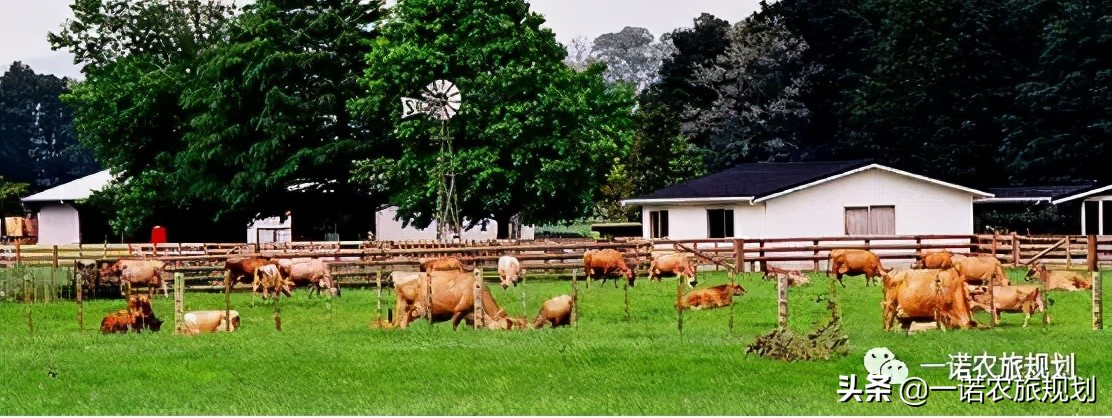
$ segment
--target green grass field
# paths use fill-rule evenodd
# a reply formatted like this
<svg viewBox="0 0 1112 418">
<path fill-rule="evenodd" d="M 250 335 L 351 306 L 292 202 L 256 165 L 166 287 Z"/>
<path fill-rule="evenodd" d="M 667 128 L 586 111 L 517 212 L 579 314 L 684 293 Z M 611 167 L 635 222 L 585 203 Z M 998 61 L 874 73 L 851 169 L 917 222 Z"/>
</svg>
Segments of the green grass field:
<svg viewBox="0 0 1112 418">
<path fill-rule="evenodd" d="M 736 300 L 734 332 L 727 330 L 730 309 L 686 312 L 682 337 L 676 332 L 675 279 L 653 284 L 642 279 L 629 292 L 632 318 L 626 322 L 622 287 L 580 286 L 581 322 L 577 328 L 518 331 L 479 331 L 420 321 L 406 330 L 371 329 L 368 325 L 375 316 L 375 291 L 349 289 L 331 304 L 300 291 L 282 304 L 283 332 L 275 331 L 271 304 L 252 304 L 248 293 L 233 293 L 233 304 L 243 317 L 242 329 L 234 333 L 176 337 L 171 331 L 172 302 L 159 296 L 154 303 L 155 313 L 168 322 L 160 333 L 101 335 L 97 330 L 102 315 L 125 306 L 123 300 L 96 300 L 86 304 L 86 331 L 78 331 L 73 301 L 30 305 L 0 302 L 0 411 L 5 415 L 137 415 L 160 414 L 217 415 L 316 415 L 621 414 L 668 415 L 991 414 L 995 415 L 1060 414 L 1106 415 L 1111 413 L 1112 334 L 1090 330 L 1089 293 L 1051 293 L 1051 325 L 1021 328 L 1022 315 L 1005 313 L 1002 326 L 992 330 L 932 331 L 909 336 L 880 330 L 880 290 L 864 287 L 862 277 L 848 278 L 846 291 L 840 292 L 850 355 L 829 361 L 783 362 L 745 355 L 745 345 L 776 326 L 775 286 L 750 273 L 738 280 L 749 292 Z M 923 369 L 918 364 L 947 362 L 949 353 L 1075 353 L 1077 375 L 1097 377 L 1097 403 L 961 403 L 956 392 L 934 392 L 923 407 L 906 407 L 894 392 L 891 403 L 838 403 L 837 388 L 840 374 L 857 374 L 863 382 L 862 354 L 876 346 L 888 346 L 912 371 L 932 385 L 956 385 L 943 369 Z M 496 297 L 511 315 L 535 314 L 542 300 L 570 291 L 570 282 L 528 280 L 523 286 L 506 291 L 491 285 Z M 820 274 L 814 284 L 791 291 L 791 324 L 795 330 L 806 330 L 827 317 L 825 303 L 815 300 L 829 288 Z M 223 308 L 223 294 L 188 293 L 186 310 Z M 701 286 L 726 282 L 725 274 L 701 274 Z M 31 308 L 35 333 L 28 334 L 26 309 Z"/>
</svg>

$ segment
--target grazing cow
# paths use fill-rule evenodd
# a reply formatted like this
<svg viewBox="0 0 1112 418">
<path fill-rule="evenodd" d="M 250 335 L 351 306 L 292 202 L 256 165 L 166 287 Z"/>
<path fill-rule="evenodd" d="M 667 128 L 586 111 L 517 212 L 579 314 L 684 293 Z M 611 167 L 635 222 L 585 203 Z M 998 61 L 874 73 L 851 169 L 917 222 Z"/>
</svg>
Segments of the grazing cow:
<svg viewBox="0 0 1112 418">
<path fill-rule="evenodd" d="M 542 328 L 547 321 L 553 328 L 570 325 L 571 315 L 573 308 L 573 297 L 565 294 L 548 299 L 543 303 L 536 319 L 533 324 L 533 329 Z"/>
<path fill-rule="evenodd" d="M 1091 289 L 1092 285 L 1085 275 L 1076 271 L 1062 270 L 1048 270 L 1044 264 L 1040 263 L 1035 266 L 1037 267 L 1028 270 L 1025 280 L 1030 281 L 1033 279 L 1038 280 L 1043 282 L 1046 291 L 1055 290 L 1076 291 L 1080 290 Z"/>
<path fill-rule="evenodd" d="M 660 281 L 661 276 L 666 275 L 686 278 L 688 286 L 692 288 L 697 285 L 696 271 L 686 253 L 672 253 L 658 256 L 651 261 L 648 279 L 653 280 Z"/>
<path fill-rule="evenodd" d="M 518 259 L 512 256 L 501 256 L 498 261 L 498 272 L 500 279 L 500 283 L 503 289 L 507 289 L 511 284 L 516 287 L 518 282 L 522 279 L 523 272 L 522 271 L 521 264 Z"/>
<path fill-rule="evenodd" d="M 454 330 L 474 308 L 474 293 L 475 278 L 473 274 L 455 271 L 433 271 L 395 282 L 396 303 L 395 318 L 398 327 L 405 328 L 414 320 L 425 315 L 430 311 L 433 322 L 451 321 Z M 481 299 L 485 315 L 482 322 L 501 321 L 507 318 L 504 310 L 499 307 L 487 286 L 481 285 Z M 430 282 L 432 290 L 432 304 L 429 303 L 429 293 Z M 520 320 L 511 318 L 511 323 L 516 323 Z"/>
<path fill-rule="evenodd" d="M 225 269 L 228 273 L 232 284 L 238 282 L 248 284 L 253 277 L 257 268 L 263 265 L 272 264 L 278 266 L 277 262 L 268 258 L 260 257 L 233 257 L 227 259 L 225 263 Z"/>
<path fill-rule="evenodd" d="M 735 284 L 725 284 L 692 291 L 682 297 L 679 303 L 679 309 L 692 309 L 696 310 L 707 309 L 729 306 L 733 303 L 733 296 L 742 296 L 747 292 L 742 286 Z"/>
<path fill-rule="evenodd" d="M 993 285 L 999 286 L 1001 285 L 1006 286 L 1011 284 L 1002 269 L 1001 263 L 995 257 L 964 257 L 953 262 L 953 267 L 968 285 L 980 285 L 985 284 L 987 280 L 991 279 Z"/>
<path fill-rule="evenodd" d="M 596 251 L 588 251 L 584 253 L 584 267 L 586 275 L 588 279 L 601 277 L 604 285 L 607 279 L 611 277 L 625 277 L 630 287 L 634 286 L 635 276 L 634 272 L 628 267 L 621 253 L 612 249 L 604 249 Z M 617 281 L 615 280 L 615 287 L 617 287 Z"/>
<path fill-rule="evenodd" d="M 836 249 L 831 251 L 830 256 L 830 269 L 827 274 L 828 276 L 831 271 L 835 273 L 836 278 L 843 287 L 845 287 L 842 277 L 844 275 L 865 275 L 867 287 L 876 277 L 884 278 L 892 269 L 891 268 L 885 269 L 882 264 L 878 256 L 874 253 L 868 250 L 846 249 Z"/>
<path fill-rule="evenodd" d="M 1023 327 L 1027 326 L 1033 312 L 1045 312 L 1045 306 L 1039 286 L 1028 285 L 1030 286 L 994 286 L 992 290 L 993 294 L 992 302 L 995 306 L 996 314 L 993 320 L 995 325 L 1000 323 L 1000 312 L 1025 313 Z M 971 297 L 971 310 L 981 309 L 982 310 L 989 311 L 989 296 L 987 286 L 970 286 L 969 293 Z"/>
<path fill-rule="evenodd" d="M 138 285 L 152 287 L 161 287 L 165 297 L 168 297 L 168 287 L 166 281 L 163 276 L 165 275 L 165 263 L 158 260 L 145 260 L 123 259 L 107 265 L 101 269 L 100 274 L 102 278 L 117 279 L 122 287 L 125 283 L 130 287 Z"/>
<path fill-rule="evenodd" d="M 780 277 L 785 277 L 789 286 L 792 287 L 805 285 L 810 283 L 810 279 L 799 270 L 794 270 L 779 268 L 772 266 L 766 266 L 766 269 L 763 275 L 764 280 L 778 281 Z"/>
<path fill-rule="evenodd" d="M 420 272 L 445 271 L 452 271 L 465 272 L 470 270 L 465 268 L 463 263 L 459 258 L 451 257 L 442 257 L 438 258 L 422 260 L 420 266 Z"/>
<path fill-rule="evenodd" d="M 888 331 L 895 320 L 900 320 L 903 328 L 910 329 L 911 321 L 934 321 L 946 327 L 969 328 L 977 326 L 970 313 L 968 292 L 962 278 L 954 269 L 942 270 L 913 270 L 900 271 L 887 275 L 883 281 L 884 288 L 883 315 L 883 330 Z"/>
<path fill-rule="evenodd" d="M 207 310 L 203 311 L 191 311 L 184 314 L 183 318 L 185 334 L 196 334 L 212 332 L 223 332 L 228 331 L 228 312 L 224 310 Z M 237 310 L 230 310 L 231 322 L 231 331 L 234 331 L 240 327 L 240 316 Z"/>
<path fill-rule="evenodd" d="M 322 260 L 316 259 L 301 259 L 287 260 L 283 259 L 278 261 L 280 271 L 284 275 L 291 281 L 294 286 L 308 286 L 311 292 L 320 294 L 322 289 L 326 289 L 331 296 L 340 296 L 340 290 L 331 276 L 329 268 Z"/>
<path fill-rule="evenodd" d="M 916 269 L 948 269 L 953 267 L 953 254 L 947 250 L 944 251 L 924 253 L 920 260 L 912 267 Z"/>
<path fill-rule="evenodd" d="M 259 287 L 261 286 L 263 290 L 263 299 L 268 298 L 272 289 L 277 297 L 281 297 L 283 293 L 287 296 L 291 296 L 291 291 L 293 284 L 289 279 L 282 276 L 281 271 L 277 264 L 265 264 L 256 268 L 253 275 L 254 279 L 252 283 L 252 297 L 256 294 Z"/>
</svg>

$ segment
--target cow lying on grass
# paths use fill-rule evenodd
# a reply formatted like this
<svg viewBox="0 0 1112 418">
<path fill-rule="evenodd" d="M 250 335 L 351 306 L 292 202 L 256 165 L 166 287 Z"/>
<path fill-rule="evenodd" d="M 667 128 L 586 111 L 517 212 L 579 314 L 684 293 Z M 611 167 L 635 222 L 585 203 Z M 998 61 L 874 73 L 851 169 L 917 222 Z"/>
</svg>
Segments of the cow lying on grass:
<svg viewBox="0 0 1112 418">
<path fill-rule="evenodd" d="M 805 285 L 810 283 L 810 279 L 799 270 L 794 270 L 779 268 L 772 266 L 767 266 L 765 271 L 763 274 L 763 278 L 777 283 L 780 277 L 784 277 L 787 281 L 789 287 L 793 287 Z"/>
<path fill-rule="evenodd" d="M 695 290 L 683 296 L 678 304 L 680 309 L 695 309 L 693 310 L 708 309 L 728 306 L 733 303 L 733 296 L 742 296 L 747 292 L 742 286 L 735 284 L 725 284 L 716 286 Z"/>
<path fill-rule="evenodd" d="M 191 311 L 184 314 L 183 319 L 185 333 L 194 335 L 196 334 L 212 332 L 223 332 L 228 331 L 228 313 L 224 310 L 207 310 L 203 311 Z M 231 310 L 231 331 L 238 329 L 240 325 L 240 316 L 237 310 Z"/>
<path fill-rule="evenodd" d="M 1037 280 L 1043 282 L 1046 291 L 1055 290 L 1075 291 L 1091 289 L 1092 285 L 1085 275 L 1076 271 L 1062 270 L 1048 270 L 1044 264 L 1039 263 L 1033 268 L 1029 269 L 1025 279 L 1026 281 Z"/>
<path fill-rule="evenodd" d="M 101 329 L 103 334 L 116 333 L 125 333 L 129 331 L 140 332 L 144 328 L 154 331 L 159 331 L 163 322 L 155 316 L 150 303 L 150 298 L 155 288 L 150 288 L 147 294 L 131 294 L 128 299 L 128 308 L 110 313 L 102 320 Z"/>
</svg>

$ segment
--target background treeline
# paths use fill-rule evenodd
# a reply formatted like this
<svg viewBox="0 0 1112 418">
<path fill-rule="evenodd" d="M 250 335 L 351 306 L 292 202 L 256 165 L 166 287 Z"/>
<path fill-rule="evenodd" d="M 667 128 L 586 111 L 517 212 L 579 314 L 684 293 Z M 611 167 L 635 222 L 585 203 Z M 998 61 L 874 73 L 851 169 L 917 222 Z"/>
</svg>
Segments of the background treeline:
<svg viewBox="0 0 1112 418">
<path fill-rule="evenodd" d="M 86 79 L 59 85 L 73 124 L 63 124 L 102 165 L 120 174 L 117 185 L 87 202 L 108 217 L 118 238 L 140 237 L 154 223 L 207 239 L 242 238 L 242 226 L 252 218 L 294 212 L 304 239 L 335 231 L 345 238 L 361 238 L 372 225 L 373 209 L 390 204 L 417 226 L 427 225 L 435 200 L 434 166 L 454 163 L 460 179 L 460 204 L 464 218 L 544 224 L 590 217 L 618 220 L 633 215 L 617 201 L 742 162 L 872 158 L 887 165 L 975 187 L 1112 180 L 1100 163 L 1109 159 L 1112 124 L 1112 5 L 1102 1 L 936 0 L 780 0 L 742 21 L 731 23 L 703 13 L 692 25 L 658 37 L 638 27 L 562 45 L 521 0 L 401 0 L 388 10 L 379 2 L 261 0 L 236 11 L 218 0 L 75 1 L 75 17 L 49 36 L 52 45 L 75 53 Z M 399 120 L 399 96 L 415 97 L 426 84 L 438 78 L 453 80 L 464 94 L 464 109 L 448 126 L 459 151 L 454 161 L 438 162 L 430 138 L 440 127 L 423 119 Z M 32 154 L 8 143 L 5 135 L 0 157 L 27 165 Z M 66 180 L 57 168 L 14 169 L 11 174 Z M 75 163 L 62 173 L 88 172 Z"/>
</svg>

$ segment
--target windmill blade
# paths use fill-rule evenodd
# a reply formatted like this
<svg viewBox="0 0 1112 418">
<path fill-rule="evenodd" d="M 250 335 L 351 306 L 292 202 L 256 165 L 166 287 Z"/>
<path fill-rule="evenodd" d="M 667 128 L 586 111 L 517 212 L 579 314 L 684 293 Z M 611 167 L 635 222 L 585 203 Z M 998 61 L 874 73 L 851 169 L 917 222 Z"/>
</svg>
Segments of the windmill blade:
<svg viewBox="0 0 1112 418">
<path fill-rule="evenodd" d="M 401 98 L 403 112 L 401 117 L 404 119 L 415 115 L 428 113 L 428 108 L 427 103 L 421 100 L 405 97 Z"/>
</svg>

